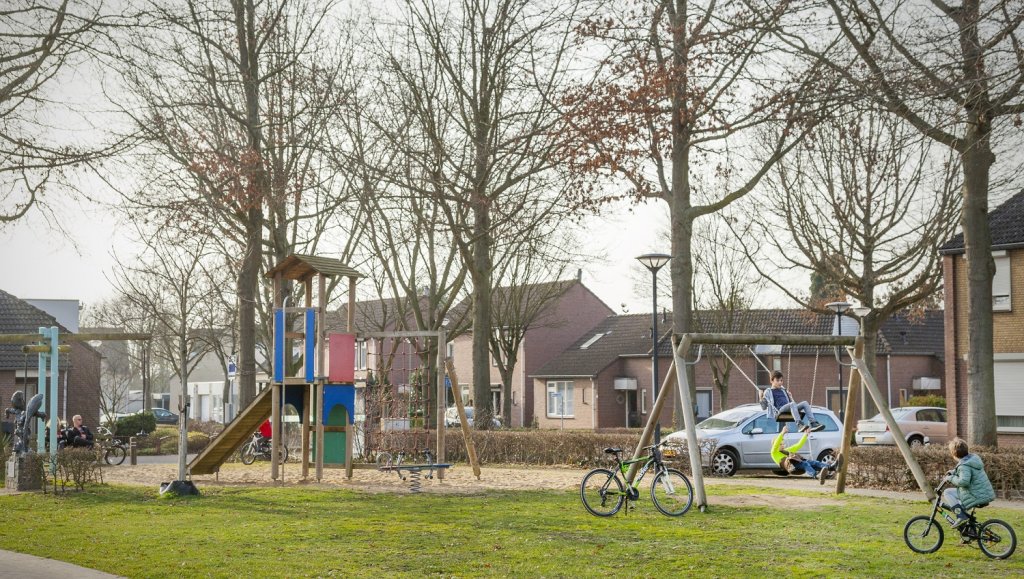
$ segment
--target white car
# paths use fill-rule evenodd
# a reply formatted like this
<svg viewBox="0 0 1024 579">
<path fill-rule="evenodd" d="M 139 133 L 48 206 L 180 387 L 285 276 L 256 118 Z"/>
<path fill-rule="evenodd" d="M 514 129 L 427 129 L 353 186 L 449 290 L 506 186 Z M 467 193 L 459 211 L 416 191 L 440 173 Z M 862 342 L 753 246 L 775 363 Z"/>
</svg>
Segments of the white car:
<svg viewBox="0 0 1024 579">
<path fill-rule="evenodd" d="M 759 404 L 747 404 L 715 414 L 697 425 L 697 442 L 714 441 L 716 446 L 712 455 L 703 457 L 704 466 L 710 466 L 712 473 L 721 476 L 732 476 L 740 469 L 770 469 L 779 474 L 786 474 L 771 458 L 772 443 L 780 431 L 780 427 L 786 427 L 791 431 L 784 437 L 784 446 L 792 446 L 803 436 L 796 429 L 794 423 L 780 423 L 769 417 Z M 838 417 L 829 410 L 821 407 L 812 407 L 816 420 L 826 426 L 823 430 L 810 433 L 807 444 L 798 452 L 802 455 L 830 464 L 840 449 L 842 436 L 842 424 Z M 664 437 L 670 445 L 686 446 L 686 431 L 676 431 Z"/>
<path fill-rule="evenodd" d="M 445 413 L 445 427 L 460 427 L 460 422 L 457 407 L 453 406 L 447 409 Z M 474 407 L 464 407 L 465 410 L 468 424 L 472 427 L 474 423 Z M 501 423 L 499 418 L 495 416 L 492 416 L 491 427 L 493 429 L 501 428 Z"/>
<path fill-rule="evenodd" d="M 948 441 L 946 409 L 939 407 L 903 407 L 891 409 L 891 413 L 911 446 L 916 446 L 932 443 L 943 443 Z M 857 445 L 895 445 L 894 437 L 880 414 L 876 414 L 873 418 L 858 421 L 855 438 Z"/>
</svg>

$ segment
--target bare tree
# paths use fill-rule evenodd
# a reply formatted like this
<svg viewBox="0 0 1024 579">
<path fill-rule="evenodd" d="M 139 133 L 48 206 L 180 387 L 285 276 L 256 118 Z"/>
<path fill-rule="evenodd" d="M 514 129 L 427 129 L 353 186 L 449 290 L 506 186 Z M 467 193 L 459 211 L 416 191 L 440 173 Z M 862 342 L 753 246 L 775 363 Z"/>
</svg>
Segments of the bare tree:
<svg viewBox="0 0 1024 579">
<path fill-rule="evenodd" d="M 490 349 L 502 381 L 502 408 L 498 409 L 506 425 L 512 425 L 512 389 L 515 368 L 520 361 L 520 349 L 528 332 L 533 329 L 564 326 L 569 321 L 555 315 L 552 306 L 578 280 L 563 280 L 572 246 L 571 237 L 559 235 L 553 230 L 546 235 L 539 235 L 525 244 L 499 253 L 498 266 L 494 273 L 494 279 L 500 285 L 494 289 L 492 307 L 492 331 L 490 337 Z"/>
<path fill-rule="evenodd" d="M 693 330 L 693 233 L 696 220 L 724 209 L 751 191 L 778 160 L 799 141 L 806 116 L 801 111 L 817 105 L 804 97 L 810 84 L 823 82 L 811 72 L 781 72 L 775 60 L 780 54 L 771 33 L 781 20 L 789 3 L 756 6 L 740 1 L 662 0 L 650 3 L 608 3 L 602 13 L 579 28 L 584 41 L 595 43 L 601 56 L 598 76 L 567 94 L 568 121 L 577 135 L 565 155 L 581 182 L 582 195 L 593 196 L 593 176 L 622 178 L 636 200 L 659 199 L 667 203 L 670 217 L 673 332 L 682 334 Z M 777 126 L 779 138 L 767 146 L 754 146 L 751 137 L 767 124 Z M 675 423 L 682 425 L 680 401 L 676 400 Z"/>
<path fill-rule="evenodd" d="M 1024 61 L 1021 50 L 1024 9 L 1018 2 L 1003 0 L 965 0 L 956 4 L 938 0 L 902 0 L 882 3 L 875 0 L 828 0 L 809 3 L 799 22 L 785 29 L 792 46 L 846 81 L 861 96 L 869 98 L 911 124 L 918 132 L 955 152 L 962 168 L 963 227 L 968 273 L 968 410 L 968 439 L 972 444 L 993 445 L 997 443 L 994 386 L 992 308 L 992 280 L 995 272 L 987 214 L 997 147 L 995 139 L 1000 129 L 1015 130 L 1024 111 Z"/>
<path fill-rule="evenodd" d="M 554 101 L 570 65 L 571 34 L 578 4 L 521 0 L 469 0 L 459 3 L 444 3 L 433 0 L 406 0 L 393 32 L 384 42 L 386 53 L 384 74 L 403 107 L 396 110 L 411 122 L 399 131 L 386 131 L 390 144 L 413 169 L 411 174 L 423 180 L 415 185 L 421 195 L 432 195 L 468 274 L 473 306 L 473 385 L 478 427 L 487 427 L 491 413 L 489 367 L 492 276 L 495 239 L 528 238 L 536 223 L 518 220 L 521 209 L 536 204 L 535 216 L 545 216 L 566 206 L 554 179 L 559 116 Z"/>
<path fill-rule="evenodd" d="M 108 26 L 114 25 L 121 18 L 104 10 L 102 2 L 63 0 L 59 3 L 41 0 L 9 0 L 0 11 L 0 226 L 16 221 L 33 208 L 46 210 L 46 191 L 59 187 L 73 191 L 75 182 L 66 178 L 77 166 L 113 153 L 120 146 L 81 142 L 80 138 L 65 133 L 63 129 L 77 121 L 89 122 L 74 106 L 72 95 L 60 89 L 69 69 L 83 64 Z"/>
<path fill-rule="evenodd" d="M 758 239 L 775 248 L 781 270 L 799 269 L 818 273 L 825 285 L 838 291 L 833 295 L 808 295 L 780 283 L 778 273 L 765 266 L 768 257 L 756 247 L 749 247 L 754 266 L 787 295 L 820 314 L 830 314 L 824 302 L 852 297 L 871 310 L 861 321 L 865 337 L 865 360 L 874 371 L 878 331 L 884 322 L 898 312 L 936 302 L 942 281 L 942 264 L 937 249 L 951 235 L 959 214 L 958 182 L 959 166 L 945 157 L 936 158 L 928 141 L 922 141 L 916 130 L 900 118 L 877 109 L 856 109 L 847 109 L 817 127 L 810 138 L 777 166 L 764 195 L 758 199 L 760 210 L 741 239 Z"/>
<path fill-rule="evenodd" d="M 131 97 L 124 108 L 144 145 L 136 159 L 143 170 L 144 184 L 128 194 L 128 211 L 161 224 L 220 237 L 237 275 L 238 347 L 241 406 L 255 398 L 256 352 L 260 336 L 265 336 L 273 296 L 260 291 L 260 271 L 291 253 L 316 250 L 322 233 L 334 225 L 335 214 L 350 199 L 344 182 L 329 166 L 331 136 L 327 133 L 346 96 L 344 31 L 328 27 L 334 2 L 313 0 L 295 2 L 236 0 L 227 5 L 209 0 L 188 0 L 172 6 L 153 1 L 148 26 L 134 30 L 123 45 L 124 83 Z M 353 245 L 333 246 L 334 251 L 350 251 Z M 281 290 L 291 294 L 290 283 Z"/>
</svg>

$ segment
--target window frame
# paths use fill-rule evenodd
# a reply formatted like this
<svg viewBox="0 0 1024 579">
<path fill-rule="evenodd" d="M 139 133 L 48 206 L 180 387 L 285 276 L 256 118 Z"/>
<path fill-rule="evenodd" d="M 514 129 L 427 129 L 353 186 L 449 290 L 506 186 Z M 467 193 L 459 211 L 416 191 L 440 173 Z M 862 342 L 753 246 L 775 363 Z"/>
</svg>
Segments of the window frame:
<svg viewBox="0 0 1024 579">
<path fill-rule="evenodd" d="M 566 418 L 574 418 L 574 381 L 570 380 L 552 380 L 547 382 L 546 387 L 546 417 L 555 419 Z M 553 406 L 553 394 L 560 393 L 562 397 L 561 414 L 558 408 Z"/>
</svg>

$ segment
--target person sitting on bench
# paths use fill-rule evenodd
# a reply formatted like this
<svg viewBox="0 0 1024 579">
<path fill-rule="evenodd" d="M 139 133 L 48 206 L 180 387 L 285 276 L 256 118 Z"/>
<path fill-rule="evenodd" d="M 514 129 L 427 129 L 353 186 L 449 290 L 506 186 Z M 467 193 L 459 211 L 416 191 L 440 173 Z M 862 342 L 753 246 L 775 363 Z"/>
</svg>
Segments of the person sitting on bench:
<svg viewBox="0 0 1024 579">
<path fill-rule="evenodd" d="M 762 408 L 766 409 L 771 418 L 778 421 L 779 415 L 785 412 L 791 413 L 794 422 L 799 422 L 803 427 L 815 431 L 823 429 L 825 425 L 816 421 L 810 404 L 806 401 L 794 402 L 783 384 L 783 375 L 781 371 L 775 370 L 771 378 L 771 388 L 765 389 L 761 403 Z"/>
</svg>

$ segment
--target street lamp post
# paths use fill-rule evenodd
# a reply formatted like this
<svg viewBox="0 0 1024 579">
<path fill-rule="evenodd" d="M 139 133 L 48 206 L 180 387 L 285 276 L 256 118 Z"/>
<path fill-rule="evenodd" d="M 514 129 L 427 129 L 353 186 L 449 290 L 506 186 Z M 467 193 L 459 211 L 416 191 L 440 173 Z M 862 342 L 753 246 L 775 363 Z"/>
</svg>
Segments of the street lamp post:
<svg viewBox="0 0 1024 579">
<path fill-rule="evenodd" d="M 652 380 L 653 400 L 657 400 L 659 387 L 658 374 L 658 339 L 657 320 L 658 316 L 657 305 L 657 273 L 672 257 L 666 254 L 652 253 L 636 257 L 652 274 L 652 348 Z M 654 444 L 660 444 L 660 422 L 654 426 Z"/>
<path fill-rule="evenodd" d="M 851 304 L 847 302 L 832 302 L 825 305 L 836 313 L 836 327 L 838 336 L 842 336 L 842 315 L 846 310 L 850 308 Z M 845 423 L 845 405 L 842 373 L 841 350 L 839 355 L 837 355 L 837 360 L 838 372 L 840 405 L 839 412 L 840 419 Z"/>
</svg>

